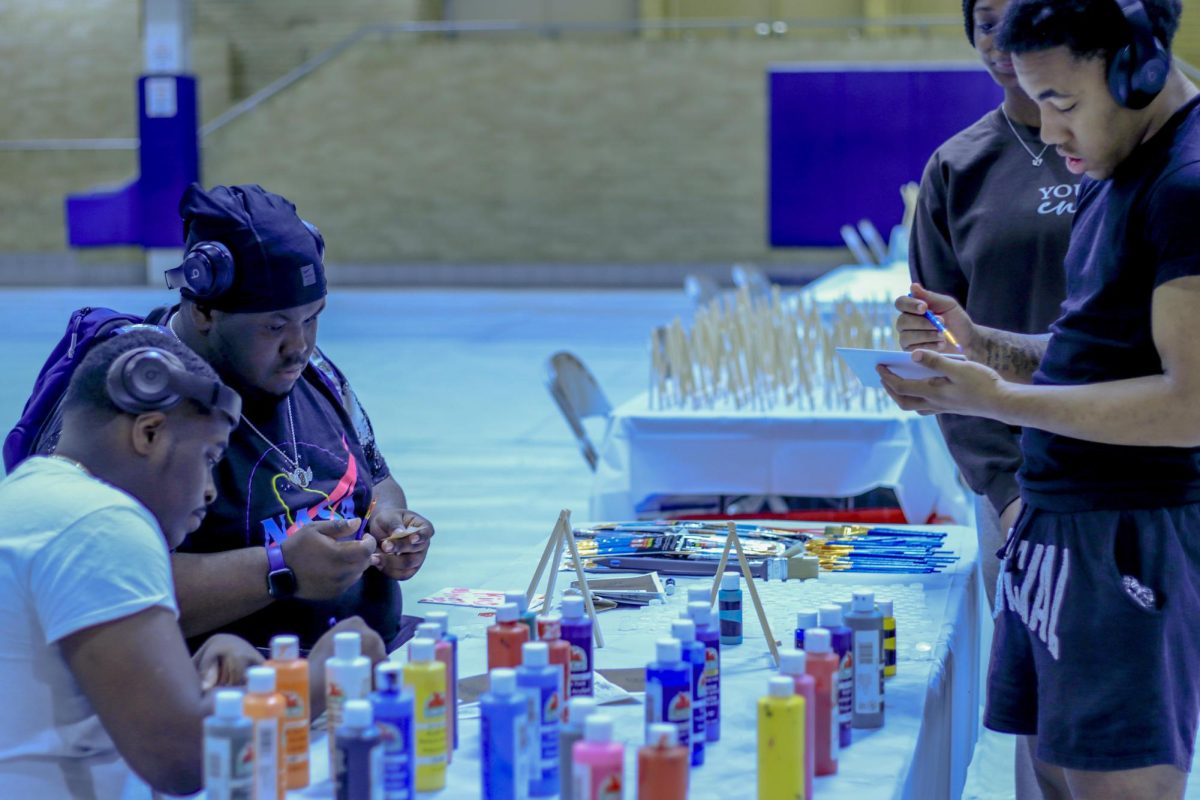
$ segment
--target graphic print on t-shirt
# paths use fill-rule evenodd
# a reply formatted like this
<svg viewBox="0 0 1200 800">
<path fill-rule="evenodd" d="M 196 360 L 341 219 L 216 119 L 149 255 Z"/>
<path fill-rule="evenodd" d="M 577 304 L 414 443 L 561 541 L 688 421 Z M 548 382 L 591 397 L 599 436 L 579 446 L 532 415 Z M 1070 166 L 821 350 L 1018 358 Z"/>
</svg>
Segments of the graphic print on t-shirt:
<svg viewBox="0 0 1200 800">
<path fill-rule="evenodd" d="M 1075 203 L 1078 196 L 1080 187 L 1078 183 L 1073 184 L 1061 184 L 1039 187 L 1040 203 L 1037 209 L 1038 214 L 1043 215 L 1055 214 L 1060 216 L 1064 214 L 1073 215 L 1077 209 Z"/>
</svg>

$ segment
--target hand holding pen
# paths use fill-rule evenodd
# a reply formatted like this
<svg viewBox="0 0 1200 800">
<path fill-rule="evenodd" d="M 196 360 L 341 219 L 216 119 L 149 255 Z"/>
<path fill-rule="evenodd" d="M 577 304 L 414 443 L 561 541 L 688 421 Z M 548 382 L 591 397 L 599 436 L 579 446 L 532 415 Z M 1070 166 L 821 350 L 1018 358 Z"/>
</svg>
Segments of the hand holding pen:
<svg viewBox="0 0 1200 800">
<path fill-rule="evenodd" d="M 969 332 L 973 324 L 965 312 L 953 297 L 929 291 L 915 282 L 909 295 L 896 298 L 895 307 L 900 313 L 896 321 L 896 328 L 901 348 L 907 352 L 922 349 L 945 352 L 952 348 L 959 353 L 965 354 L 964 346 L 960 341 L 964 332 Z M 960 332 L 956 337 L 955 330 Z"/>
</svg>

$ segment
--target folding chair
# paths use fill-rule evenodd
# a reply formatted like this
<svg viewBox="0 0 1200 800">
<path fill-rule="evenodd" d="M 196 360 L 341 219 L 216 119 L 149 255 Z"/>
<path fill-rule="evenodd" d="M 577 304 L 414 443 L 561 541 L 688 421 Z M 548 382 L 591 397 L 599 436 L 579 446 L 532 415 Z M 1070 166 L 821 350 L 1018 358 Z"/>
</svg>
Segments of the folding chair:
<svg viewBox="0 0 1200 800">
<path fill-rule="evenodd" d="M 598 461 L 598 455 L 583 425 L 584 420 L 591 417 L 608 417 L 612 407 L 592 374 L 576 356 L 566 351 L 561 351 L 552 355 L 547 362 L 546 386 L 577 440 L 583 456 L 594 472 Z"/>
</svg>

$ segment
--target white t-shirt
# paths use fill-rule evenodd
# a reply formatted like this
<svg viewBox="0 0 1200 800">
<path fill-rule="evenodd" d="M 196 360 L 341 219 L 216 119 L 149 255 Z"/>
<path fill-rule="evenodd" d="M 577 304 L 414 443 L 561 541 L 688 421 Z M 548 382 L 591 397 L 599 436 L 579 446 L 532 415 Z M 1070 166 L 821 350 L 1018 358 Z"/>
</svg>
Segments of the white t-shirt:
<svg viewBox="0 0 1200 800">
<path fill-rule="evenodd" d="M 0 798 L 103 800 L 147 795 L 146 789 L 121 758 L 68 667 L 57 643 L 75 632 L 159 606 L 177 612 L 166 540 L 152 514 L 139 501 L 61 459 L 34 457 L 25 461 L 0 483 L 0 507 L 6 511 L 0 530 L 0 719 Z"/>
</svg>

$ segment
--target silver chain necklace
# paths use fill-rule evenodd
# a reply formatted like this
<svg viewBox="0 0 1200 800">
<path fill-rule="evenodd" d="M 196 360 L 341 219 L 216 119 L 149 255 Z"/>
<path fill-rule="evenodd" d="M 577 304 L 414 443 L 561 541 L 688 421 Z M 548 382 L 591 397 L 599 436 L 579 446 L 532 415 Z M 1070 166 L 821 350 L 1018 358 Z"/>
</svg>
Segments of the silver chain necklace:
<svg viewBox="0 0 1200 800">
<path fill-rule="evenodd" d="M 1040 153 L 1035 154 L 1022 137 L 1018 133 L 1002 104 L 1000 107 L 1001 112 L 1014 136 L 1030 156 L 1034 167 L 1040 167 L 1044 161 L 1043 157 L 1050 145 L 1048 144 L 1043 147 Z"/>
<path fill-rule="evenodd" d="M 299 460 L 297 439 L 295 434 L 290 394 L 287 399 L 287 415 L 293 453 L 293 457 L 289 458 L 285 452 L 266 436 L 243 414 L 241 418 L 251 429 L 255 433 L 283 458 L 291 471 L 284 474 L 292 484 L 303 489 L 308 487 L 314 477 L 311 467 L 302 467 Z"/>
</svg>

